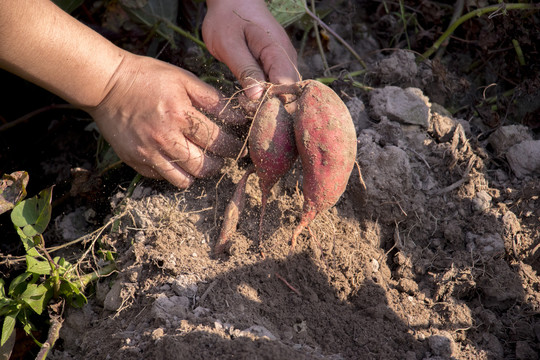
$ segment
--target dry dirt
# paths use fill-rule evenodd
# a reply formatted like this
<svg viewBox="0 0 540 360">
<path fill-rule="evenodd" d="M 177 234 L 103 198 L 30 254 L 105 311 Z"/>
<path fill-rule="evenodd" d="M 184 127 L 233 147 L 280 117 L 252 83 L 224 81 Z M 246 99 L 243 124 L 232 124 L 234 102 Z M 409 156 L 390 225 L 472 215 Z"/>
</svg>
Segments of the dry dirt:
<svg viewBox="0 0 540 360">
<path fill-rule="evenodd" d="M 540 244 L 540 181 L 535 174 L 518 179 L 485 142 L 475 141 L 467 122 L 450 117 L 423 97 L 429 127 L 402 124 L 384 117 L 377 123 L 361 123 L 369 114 L 358 110 L 361 99 L 347 99 L 358 126 L 358 169 L 353 170 L 347 190 L 335 207 L 319 216 L 301 236 L 297 248 L 291 253 L 288 242 L 301 213 L 301 169 L 299 164 L 274 188 L 267 210 L 261 256 L 256 245 L 261 196 L 256 175 L 249 177 L 245 208 L 229 251 L 225 256 L 211 256 L 224 211 L 245 166 L 230 161 L 221 178 L 199 181 L 186 192 L 158 182 L 143 181 L 129 198 L 121 191 L 111 200 L 122 213 L 120 230 L 103 241 L 118 253 L 120 270 L 115 276 L 101 280 L 94 295 L 83 309 L 70 309 L 61 334 L 63 341 L 52 359 L 228 359 L 450 359 L 537 359 L 540 348 Z"/>
<path fill-rule="evenodd" d="M 365 81 L 376 89 L 368 93 L 339 80 L 331 84 L 353 114 L 358 138 L 357 167 L 353 170 L 347 189 L 336 206 L 316 218 L 291 253 L 288 242 L 302 211 L 301 172 L 300 163 L 274 188 L 268 205 L 261 246 L 264 256 L 258 251 L 258 232 L 261 198 L 256 174 L 249 177 L 245 208 L 228 253 L 215 257 L 212 252 L 223 219 L 224 209 L 249 161 L 229 162 L 218 178 L 198 181 L 184 192 L 162 182 L 143 180 L 129 197 L 124 187 L 110 199 L 113 211 L 120 219 L 119 228 L 101 238 L 101 247 L 116 252 L 119 272 L 100 280 L 90 292 L 88 304 L 81 309 L 68 308 L 60 339 L 49 359 L 284 359 L 539 359 L 540 347 L 540 135 L 535 127 L 506 127 L 503 120 L 488 128 L 480 114 L 462 119 L 451 116 L 440 104 L 464 91 L 464 83 L 438 62 L 417 64 L 407 51 L 379 51 L 384 47 L 403 46 L 403 42 L 384 44 L 377 34 L 397 34 L 395 15 L 392 23 L 379 4 L 368 29 L 341 11 L 326 19 L 339 33 L 356 35 L 356 51 L 372 55 Z M 84 207 L 54 220 L 60 234 L 73 239 L 97 225 L 88 223 L 88 210 Z M 305 79 L 322 75 L 322 64 L 312 43 L 300 58 L 299 68 Z M 343 63 L 349 72 L 361 68 L 338 42 L 325 40 L 329 64 Z M 423 43 L 435 40 L 418 37 Z M 62 233 L 79 229 L 77 234 Z"/>
</svg>

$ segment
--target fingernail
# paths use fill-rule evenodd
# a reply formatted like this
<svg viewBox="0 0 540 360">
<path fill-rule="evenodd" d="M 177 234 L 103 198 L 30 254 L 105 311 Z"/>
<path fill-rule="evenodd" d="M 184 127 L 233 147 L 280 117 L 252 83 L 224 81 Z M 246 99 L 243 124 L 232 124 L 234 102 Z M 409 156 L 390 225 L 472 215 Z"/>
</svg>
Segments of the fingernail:
<svg viewBox="0 0 540 360">
<path fill-rule="evenodd" d="M 256 86 L 250 86 L 244 90 L 245 95 L 251 100 L 255 100 L 259 99 L 262 95 L 264 91 L 263 87 L 259 85 L 254 85 Z"/>
</svg>

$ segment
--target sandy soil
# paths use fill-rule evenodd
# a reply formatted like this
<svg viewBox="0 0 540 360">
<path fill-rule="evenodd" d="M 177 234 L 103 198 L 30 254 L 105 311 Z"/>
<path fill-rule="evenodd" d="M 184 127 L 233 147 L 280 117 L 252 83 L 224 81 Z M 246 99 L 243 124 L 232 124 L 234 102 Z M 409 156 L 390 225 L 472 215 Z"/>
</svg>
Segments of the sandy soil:
<svg viewBox="0 0 540 360">
<path fill-rule="evenodd" d="M 129 197 L 124 187 L 111 196 L 112 216 L 119 216 L 118 228 L 101 239 L 101 247 L 117 253 L 119 272 L 100 280 L 90 292 L 89 303 L 81 309 L 68 308 L 60 340 L 49 358 L 54 359 L 499 359 L 539 359 L 540 347 L 540 136 L 533 128 L 505 123 L 489 128 L 478 116 L 462 119 L 451 116 L 440 104 L 463 91 L 467 84 L 436 62 L 417 64 L 408 51 L 376 52 L 385 46 L 375 34 L 388 30 L 382 15 L 368 27 L 359 26 L 357 20 L 338 11 L 325 20 L 346 37 L 354 30 L 356 51 L 372 55 L 364 80 L 375 89 L 367 93 L 341 80 L 331 85 L 348 106 L 356 126 L 358 156 L 347 189 L 336 206 L 321 215 L 301 234 L 296 248 L 291 253 L 288 242 L 302 212 L 301 169 L 299 162 L 273 189 L 263 227 L 262 257 L 257 244 L 261 197 L 256 174 L 249 178 L 244 212 L 227 254 L 212 256 L 226 206 L 249 161 L 229 162 L 219 177 L 198 181 L 185 192 L 158 181 L 143 180 Z M 361 68 L 340 44 L 330 39 L 325 41 L 329 64 L 343 63 L 347 72 Z M 87 210 L 83 208 L 54 220 L 60 232 L 76 229 L 88 232 Z M 300 58 L 299 69 L 306 79 L 323 74 L 316 47 L 311 44 Z"/>
<path fill-rule="evenodd" d="M 104 241 L 119 254 L 120 273 L 101 281 L 88 305 L 80 310 L 70 309 L 62 331 L 63 351 L 54 352 L 53 359 L 87 358 L 146 359 L 287 359 L 294 358 L 317 359 L 538 359 L 540 329 L 540 248 L 540 179 L 533 173 L 518 179 L 503 161 L 505 154 L 494 155 L 488 141 L 476 141 L 468 122 L 448 116 L 419 91 L 412 91 L 426 111 L 416 110 L 417 118 L 426 120 L 427 127 L 407 124 L 380 100 L 381 93 L 372 92 L 367 113 L 361 110 L 362 100 L 341 93 L 351 109 L 358 128 L 358 169 L 353 170 L 347 190 L 335 207 L 317 217 L 291 254 L 288 243 L 302 208 L 300 163 L 273 189 L 264 226 L 263 257 L 259 254 L 257 235 L 261 200 L 256 174 L 249 177 L 245 209 L 228 253 L 219 257 L 211 256 L 226 205 L 246 167 L 231 161 L 218 179 L 200 181 L 184 192 L 162 183 L 145 181 L 128 197 L 121 191 L 112 201 L 122 213 L 120 230 Z M 381 87 L 395 99 L 396 87 Z M 402 107 L 412 106 L 408 97 Z M 361 122 L 379 117 L 378 122 Z"/>
</svg>

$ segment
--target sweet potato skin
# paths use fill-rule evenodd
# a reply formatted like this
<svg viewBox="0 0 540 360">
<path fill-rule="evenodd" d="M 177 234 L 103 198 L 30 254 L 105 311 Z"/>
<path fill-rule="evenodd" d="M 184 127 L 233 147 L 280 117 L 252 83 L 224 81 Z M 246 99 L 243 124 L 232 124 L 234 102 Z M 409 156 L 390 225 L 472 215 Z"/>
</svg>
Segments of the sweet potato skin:
<svg viewBox="0 0 540 360">
<path fill-rule="evenodd" d="M 318 213 L 332 207 L 339 199 L 345 190 L 356 159 L 357 141 L 354 125 L 347 107 L 334 91 L 322 83 L 308 79 L 302 83 L 303 90 L 298 102 L 298 108 L 294 120 L 294 127 L 296 144 L 302 164 L 304 202 L 302 219 L 294 232 L 291 242 L 291 248 L 295 244 L 296 238 L 300 233 Z"/>
<path fill-rule="evenodd" d="M 232 234 L 236 231 L 237 225 L 245 204 L 245 193 L 247 181 L 249 177 L 254 171 L 254 167 L 250 166 L 246 171 L 238 183 L 232 197 L 225 210 L 224 218 L 218 239 L 214 249 L 214 255 L 218 255 L 222 253 L 231 245 L 230 238 Z"/>
<path fill-rule="evenodd" d="M 261 190 L 263 194 L 267 194 L 276 182 L 285 174 L 289 171 L 297 157 L 293 126 L 293 122 L 290 116 L 285 109 L 280 100 L 276 97 L 269 97 L 262 104 L 253 122 L 252 128 L 249 137 L 249 150 L 250 156 L 255 166 L 255 170 L 260 180 Z"/>
<path fill-rule="evenodd" d="M 254 119 L 249 137 L 249 153 L 255 167 L 255 171 L 259 178 L 259 184 L 262 192 L 260 221 L 259 226 L 259 245 L 261 245 L 263 221 L 267 203 L 270 191 L 277 181 L 289 171 L 298 156 L 295 143 L 293 124 L 292 118 L 285 109 L 282 103 L 277 97 L 269 96 L 262 104 L 257 113 Z"/>
</svg>

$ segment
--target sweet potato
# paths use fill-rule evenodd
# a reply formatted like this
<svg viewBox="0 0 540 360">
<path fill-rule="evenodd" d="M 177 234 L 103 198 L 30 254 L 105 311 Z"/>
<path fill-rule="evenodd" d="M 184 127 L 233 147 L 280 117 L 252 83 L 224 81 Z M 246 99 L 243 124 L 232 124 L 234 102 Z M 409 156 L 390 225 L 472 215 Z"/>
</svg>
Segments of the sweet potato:
<svg viewBox="0 0 540 360">
<path fill-rule="evenodd" d="M 246 171 L 238 183 L 231 199 L 225 210 L 224 218 L 218 240 L 214 250 L 214 254 L 218 255 L 224 252 L 230 244 L 230 237 L 233 232 L 236 231 L 237 224 L 244 207 L 245 201 L 245 191 L 248 178 L 254 171 L 254 167 L 250 166 Z"/>
<path fill-rule="evenodd" d="M 280 178 L 290 170 L 297 157 L 292 118 L 286 110 L 280 100 L 276 97 L 270 96 L 263 102 L 254 119 L 249 137 L 249 153 L 255 167 L 255 171 L 259 178 L 259 182 L 262 194 L 262 203 L 259 227 L 259 241 L 261 240 L 262 226 L 268 198 L 271 189 Z"/>
<path fill-rule="evenodd" d="M 338 201 L 345 189 L 356 159 L 357 141 L 354 125 L 347 107 L 333 90 L 318 81 L 307 80 L 298 84 L 302 87 L 302 94 L 298 100 L 298 108 L 294 116 L 294 129 L 296 144 L 302 165 L 303 177 L 303 189 L 304 201 L 302 217 L 292 236 L 291 243 L 291 250 L 295 246 L 297 238 L 306 226 L 315 218 L 317 214 L 331 207 Z"/>
</svg>

